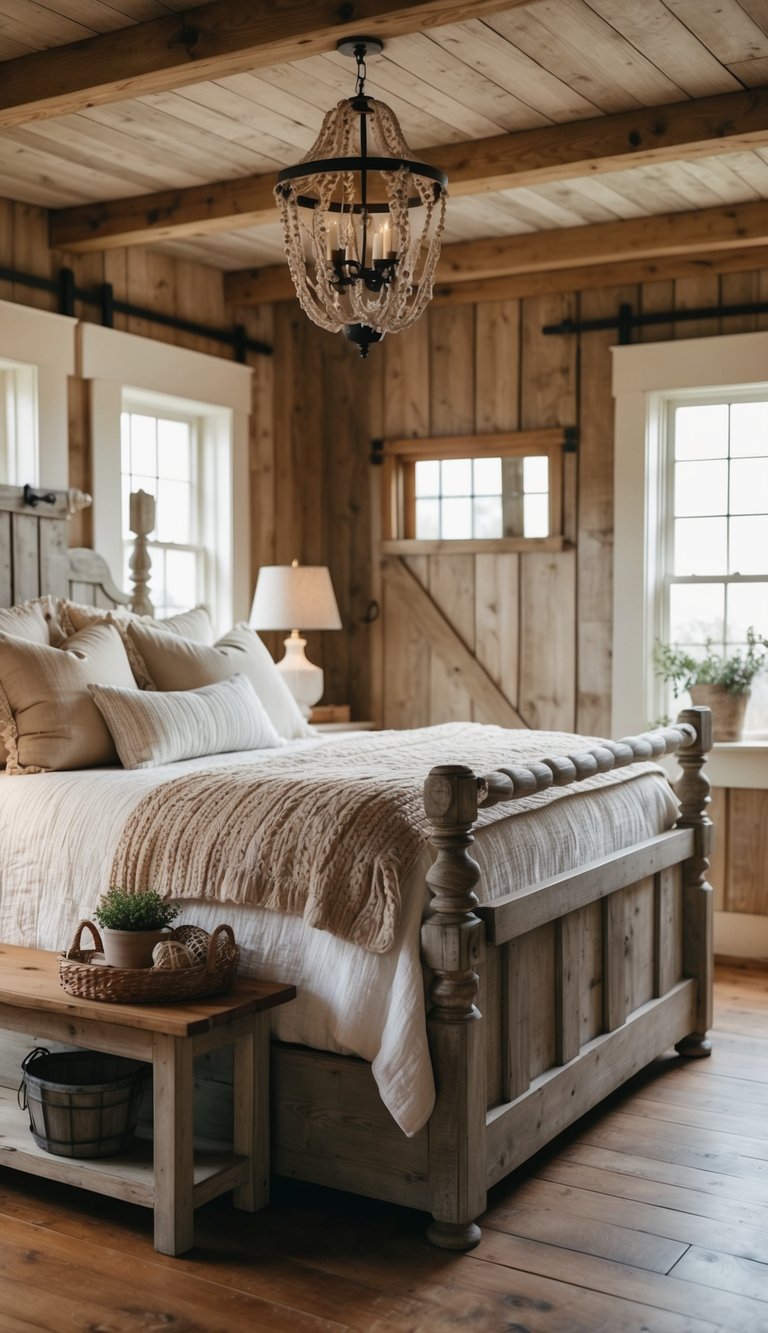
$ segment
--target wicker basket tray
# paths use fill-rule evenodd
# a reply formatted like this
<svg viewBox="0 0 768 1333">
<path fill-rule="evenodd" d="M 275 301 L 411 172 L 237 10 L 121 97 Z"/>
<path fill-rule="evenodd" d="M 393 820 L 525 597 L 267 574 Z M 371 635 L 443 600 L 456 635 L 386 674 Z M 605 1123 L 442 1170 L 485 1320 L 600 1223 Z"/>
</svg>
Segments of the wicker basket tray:
<svg viewBox="0 0 768 1333">
<path fill-rule="evenodd" d="M 98 928 L 88 920 L 79 922 L 70 949 L 58 957 L 60 983 L 68 993 L 79 998 L 121 1003 L 157 1002 L 192 999 L 226 991 L 233 983 L 238 964 L 239 952 L 231 927 L 225 923 L 216 927 L 210 937 L 206 962 L 188 968 L 174 969 L 145 968 L 139 969 L 123 969 L 95 964 L 92 959 L 103 950 Z M 80 948 L 84 928 L 90 929 L 96 947 L 90 950 Z"/>
</svg>

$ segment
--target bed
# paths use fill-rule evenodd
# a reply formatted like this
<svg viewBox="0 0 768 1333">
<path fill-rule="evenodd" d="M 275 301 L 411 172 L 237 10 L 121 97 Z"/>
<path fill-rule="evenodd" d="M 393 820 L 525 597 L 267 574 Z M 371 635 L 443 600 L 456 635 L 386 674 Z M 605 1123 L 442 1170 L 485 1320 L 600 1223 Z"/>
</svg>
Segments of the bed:
<svg viewBox="0 0 768 1333">
<path fill-rule="evenodd" d="M 276 1172 L 406 1205 L 431 1213 L 429 1236 L 439 1246 L 461 1249 L 476 1243 L 487 1190 L 670 1045 L 689 1058 L 709 1054 L 712 971 L 712 894 L 706 879 L 711 832 L 704 764 L 711 741 L 708 709 L 688 709 L 671 727 L 616 742 L 450 726 L 396 735 L 293 740 L 279 751 L 233 754 L 133 772 L 110 768 L 1 778 L 0 837 L 3 847 L 0 936 L 8 942 L 57 948 L 104 882 L 100 845 L 111 847 L 143 801 L 196 782 L 201 769 L 227 783 L 247 770 L 295 795 L 302 775 L 316 782 L 335 766 L 346 772 L 403 772 L 411 806 L 414 773 L 426 775 L 418 818 L 419 847 L 402 858 L 396 919 L 389 921 L 392 894 L 379 894 L 389 932 L 379 948 L 360 947 L 358 912 L 345 939 L 333 936 L 322 919 L 237 900 L 190 902 L 183 884 L 175 886 L 196 921 L 232 920 L 249 970 L 297 982 L 302 1000 L 280 1011 L 273 1048 L 273 1147 Z M 124 601 L 93 553 L 66 553 L 66 496 L 33 509 L 8 487 L 0 496 L 0 549 L 8 551 L 3 606 L 45 592 L 109 607 Z M 214 1138 L 227 1074 L 201 1068 L 197 1133 Z M 679 811 L 653 761 L 674 752 L 682 769 Z M 60 848 L 77 841 L 65 871 Z M 45 840 L 29 835 L 44 826 Z"/>
</svg>

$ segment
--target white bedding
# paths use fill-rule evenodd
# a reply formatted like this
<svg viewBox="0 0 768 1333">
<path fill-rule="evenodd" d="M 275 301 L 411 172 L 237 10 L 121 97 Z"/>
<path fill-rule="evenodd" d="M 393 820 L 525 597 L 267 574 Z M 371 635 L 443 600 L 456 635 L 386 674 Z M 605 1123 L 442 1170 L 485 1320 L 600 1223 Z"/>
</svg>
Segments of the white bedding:
<svg viewBox="0 0 768 1333">
<path fill-rule="evenodd" d="M 194 921 L 209 929 L 222 920 L 231 922 L 240 945 L 245 973 L 296 983 L 298 1000 L 274 1011 L 274 1031 L 281 1040 L 358 1055 L 369 1061 L 384 1103 L 405 1133 L 415 1134 L 428 1119 L 435 1097 L 426 1038 L 423 974 L 419 954 L 419 925 L 427 893 L 424 878 L 430 855 L 427 848 L 403 887 L 403 908 L 395 946 L 386 954 L 373 953 L 305 925 L 302 919 L 248 906 L 186 903 L 180 920 Z M 106 884 L 113 851 L 125 819 L 154 786 L 200 768 L 247 762 L 268 766 L 274 750 L 221 755 L 144 770 L 103 769 L 0 778 L 0 940 L 55 950 L 68 945 L 78 920 L 89 916 Z M 478 830 L 475 854 L 483 872 L 479 893 L 489 900 L 670 828 L 677 815 L 677 804 L 663 775 L 646 772 L 602 792 L 578 791 L 534 812 L 515 814 Z M 314 740 L 289 743 L 296 750 L 325 743 Z M 343 739 L 351 747 L 359 738 L 352 733 Z"/>
</svg>

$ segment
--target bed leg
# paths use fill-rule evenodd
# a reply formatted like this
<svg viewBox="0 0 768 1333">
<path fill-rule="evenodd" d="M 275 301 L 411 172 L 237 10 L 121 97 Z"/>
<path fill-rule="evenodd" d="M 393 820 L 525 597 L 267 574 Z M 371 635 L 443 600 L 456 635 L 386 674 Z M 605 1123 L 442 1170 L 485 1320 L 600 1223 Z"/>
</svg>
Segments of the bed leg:
<svg viewBox="0 0 768 1333">
<path fill-rule="evenodd" d="M 678 720 L 693 725 L 697 732 L 696 744 L 677 752 L 683 776 L 675 787 L 683 809 L 677 826 L 691 828 L 694 833 L 694 855 L 683 865 L 684 927 L 684 974 L 697 978 L 696 1029 L 675 1045 L 681 1057 L 702 1058 L 711 1055 L 712 1045 L 706 1034 L 712 1023 L 713 959 L 713 891 L 706 878 L 710 863 L 712 824 L 706 812 L 710 801 L 710 784 L 702 769 L 712 742 L 711 714 L 708 708 L 696 707 L 682 711 Z"/>
<path fill-rule="evenodd" d="M 429 1123 L 429 1197 L 433 1221 L 427 1233 L 432 1244 L 455 1251 L 472 1248 L 481 1238 L 475 1220 L 485 1209 L 487 1171 L 485 1132 L 486 1096 L 484 1033 L 480 1013 L 475 1004 L 478 987 L 477 968 L 483 960 L 485 943 L 483 922 L 473 912 L 478 900 L 473 890 L 481 873 L 469 850 L 473 842 L 472 828 L 477 815 L 477 779 L 468 767 L 453 765 L 433 768 L 425 784 L 424 801 L 437 857 L 426 877 L 432 895 L 431 910 L 422 927 L 422 945 L 425 961 L 433 973 L 428 1022 L 429 1040 L 436 1085 L 436 1104 Z"/>
<path fill-rule="evenodd" d="M 473 1221 L 465 1225 L 442 1222 L 434 1220 L 427 1228 L 427 1237 L 432 1244 L 440 1248 L 459 1251 L 465 1251 L 475 1247 L 481 1241 L 481 1228 Z"/>
</svg>

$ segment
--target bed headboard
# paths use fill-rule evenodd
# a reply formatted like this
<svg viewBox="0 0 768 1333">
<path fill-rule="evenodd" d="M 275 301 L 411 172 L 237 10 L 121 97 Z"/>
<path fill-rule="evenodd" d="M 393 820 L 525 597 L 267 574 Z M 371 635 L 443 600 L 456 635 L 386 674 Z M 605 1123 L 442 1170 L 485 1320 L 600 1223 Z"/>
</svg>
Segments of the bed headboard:
<svg viewBox="0 0 768 1333">
<path fill-rule="evenodd" d="M 10 606 L 46 593 L 106 608 L 118 605 L 128 605 L 131 599 L 114 585 L 105 561 L 90 549 L 68 549 L 68 528 L 70 515 L 92 503 L 90 497 L 77 490 L 55 491 L 41 488 L 0 486 L 0 606 Z"/>
</svg>

